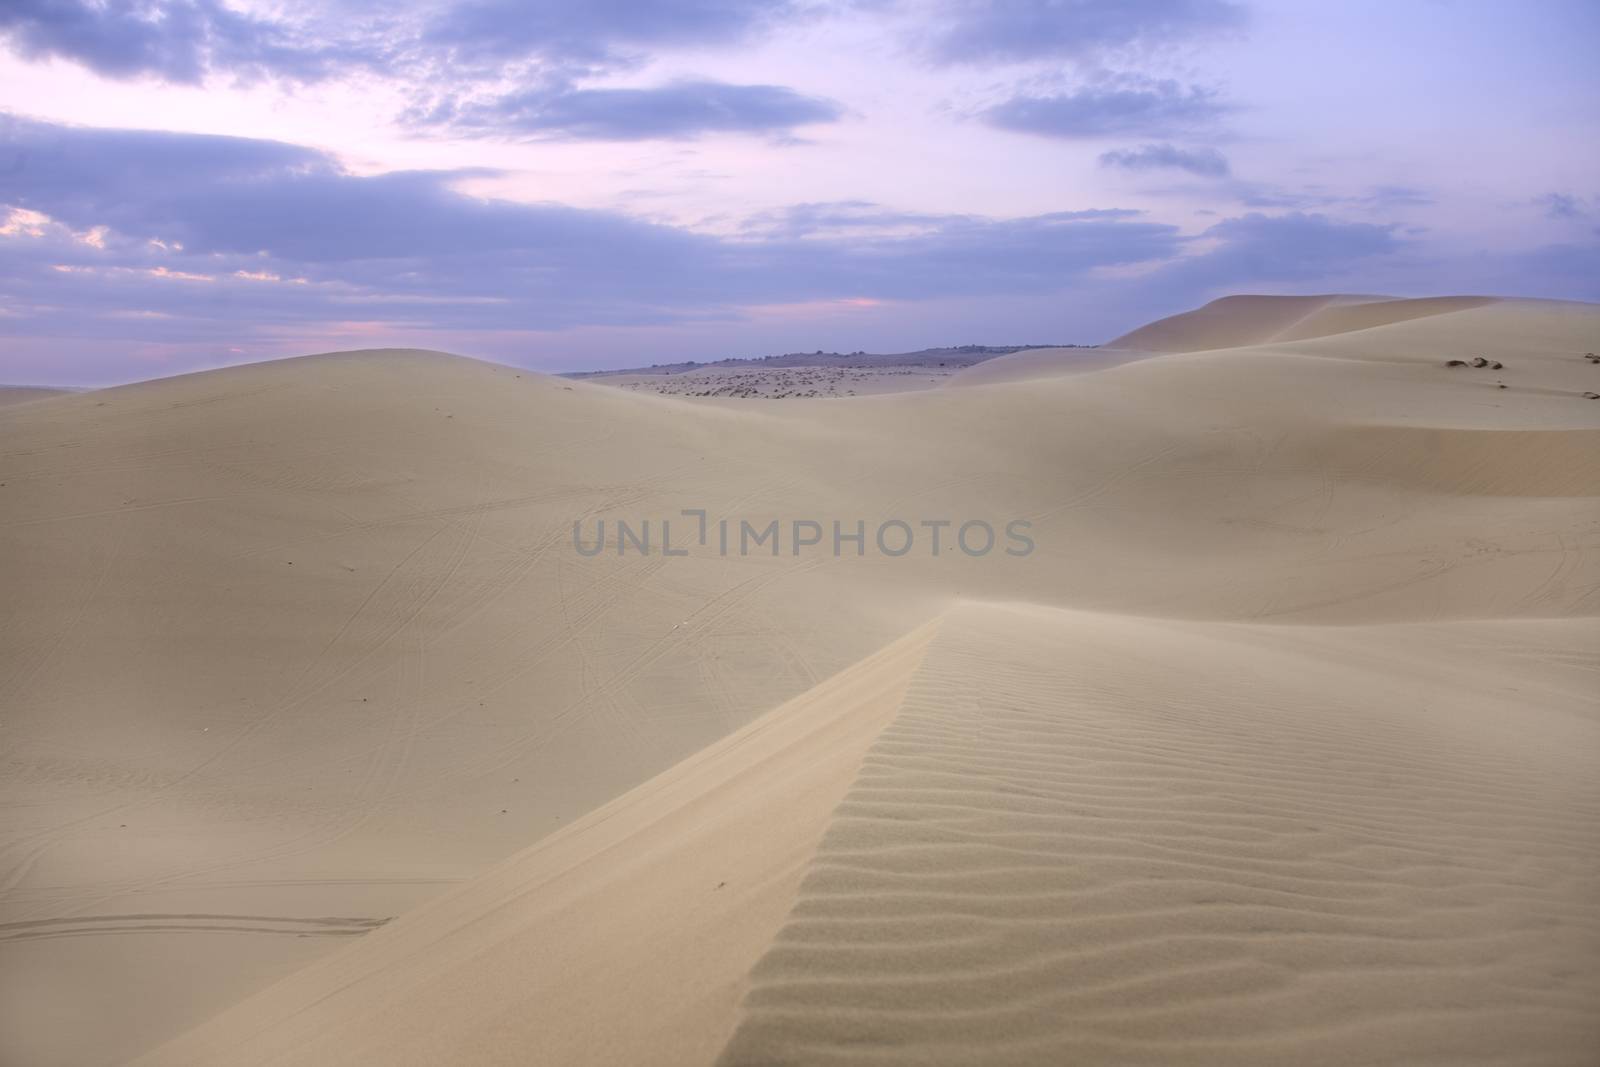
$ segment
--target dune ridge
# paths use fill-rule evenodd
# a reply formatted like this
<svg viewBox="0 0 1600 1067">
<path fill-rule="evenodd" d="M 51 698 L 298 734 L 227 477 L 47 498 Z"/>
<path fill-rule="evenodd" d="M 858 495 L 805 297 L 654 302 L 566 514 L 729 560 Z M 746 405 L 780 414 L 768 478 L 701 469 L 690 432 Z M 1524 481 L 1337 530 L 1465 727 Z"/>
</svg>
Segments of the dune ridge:
<svg viewBox="0 0 1600 1067">
<path fill-rule="evenodd" d="M 1273 336 L 1271 341 L 1282 342 L 1331 336 L 1487 306 L 1498 302 L 1495 297 L 1472 296 L 1450 296 L 1388 300 L 1374 299 L 1355 301 L 1335 301 L 1321 307 Z"/>
<path fill-rule="evenodd" d="M 1104 347 L 1174 353 L 1242 347 L 1327 337 L 1481 307 L 1498 302 L 1494 297 L 1458 296 L 1404 299 L 1338 294 L 1318 296 L 1233 296 L 1220 298 L 1196 309 L 1150 323 L 1108 342 Z"/>
<path fill-rule="evenodd" d="M 906 686 L 941 620 L 935 619 L 733 734 L 360 943 L 356 951 L 326 959 L 136 1061 L 145 1065 L 442 1063 L 470 1055 L 472 1063 L 525 1063 L 530 1055 L 562 1065 L 705 1061 L 730 1030 L 743 976 L 778 927 L 816 840 L 869 745 L 899 707 Z M 594 998 L 596 989 L 625 983 L 628 1011 L 620 1014 Z"/>
</svg>

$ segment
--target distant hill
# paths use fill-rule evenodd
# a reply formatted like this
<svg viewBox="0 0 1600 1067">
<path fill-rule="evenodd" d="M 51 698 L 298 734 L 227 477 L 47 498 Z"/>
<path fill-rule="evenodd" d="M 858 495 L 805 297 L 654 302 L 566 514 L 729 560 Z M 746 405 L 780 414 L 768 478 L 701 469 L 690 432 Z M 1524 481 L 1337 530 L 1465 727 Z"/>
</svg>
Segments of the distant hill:
<svg viewBox="0 0 1600 1067">
<path fill-rule="evenodd" d="M 793 353 L 756 358 L 732 358 L 709 362 L 691 361 L 632 368 L 569 372 L 559 375 L 571 379 L 632 375 L 671 375 L 711 369 L 814 367 L 865 369 L 904 366 L 942 366 L 956 368 L 971 366 L 997 357 L 1031 349 L 1097 347 L 1091 346 L 1048 344 L 1024 344 L 1005 346 L 968 345 L 918 350 L 913 352 L 882 354 L 859 351 L 850 353 L 829 352 Z"/>
</svg>

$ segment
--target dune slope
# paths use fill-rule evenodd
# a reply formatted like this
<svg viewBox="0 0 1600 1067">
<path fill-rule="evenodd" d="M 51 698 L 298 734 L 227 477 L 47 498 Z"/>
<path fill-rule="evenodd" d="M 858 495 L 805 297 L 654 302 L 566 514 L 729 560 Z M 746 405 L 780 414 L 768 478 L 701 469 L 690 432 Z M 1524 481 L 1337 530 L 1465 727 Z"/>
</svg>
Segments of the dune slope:
<svg viewBox="0 0 1600 1067">
<path fill-rule="evenodd" d="M 1582 1062 L 1600 1040 L 1597 912 L 1600 793 L 1592 773 L 1600 726 L 1592 716 L 1593 622 L 1286 629 L 1121 619 L 1036 608 L 965 606 L 947 618 L 913 681 L 902 712 L 874 745 L 811 864 L 787 924 L 756 968 L 743 1019 L 719 1064 L 1353 1063 Z M 1524 658 L 1529 645 L 1547 650 L 1557 662 Z"/>
</svg>

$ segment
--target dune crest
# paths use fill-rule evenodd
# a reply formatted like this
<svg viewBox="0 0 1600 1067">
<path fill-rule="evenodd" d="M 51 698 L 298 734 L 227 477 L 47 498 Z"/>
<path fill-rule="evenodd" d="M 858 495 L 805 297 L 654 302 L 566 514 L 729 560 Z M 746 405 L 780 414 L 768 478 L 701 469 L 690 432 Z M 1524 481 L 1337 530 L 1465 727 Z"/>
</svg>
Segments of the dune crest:
<svg viewBox="0 0 1600 1067">
<path fill-rule="evenodd" d="M 1172 352 L 1185 352 L 1241 347 L 1325 337 L 1485 306 L 1497 302 L 1493 297 L 1462 296 L 1404 299 L 1349 295 L 1299 296 L 1253 296 L 1226 296 L 1196 309 L 1150 323 L 1107 343 L 1104 348 Z"/>
<path fill-rule="evenodd" d="M 685 1063 L 709 1060 L 733 1025 L 744 976 L 775 933 L 794 895 L 802 868 L 866 750 L 897 710 L 911 676 L 940 623 L 935 620 L 438 900 L 420 907 L 350 952 L 319 963 L 135 1062 L 144 1065 L 439 1063 L 526 1063 L 529 1055 L 560 1064 Z M 596 991 L 625 984 L 626 1012 Z"/>
</svg>

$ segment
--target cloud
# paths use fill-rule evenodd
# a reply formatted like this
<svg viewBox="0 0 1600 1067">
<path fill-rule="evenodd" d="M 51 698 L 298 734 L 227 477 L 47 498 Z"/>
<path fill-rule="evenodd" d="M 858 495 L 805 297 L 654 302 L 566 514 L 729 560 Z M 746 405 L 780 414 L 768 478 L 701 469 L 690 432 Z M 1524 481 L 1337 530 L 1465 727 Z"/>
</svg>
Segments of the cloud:
<svg viewBox="0 0 1600 1067">
<path fill-rule="evenodd" d="M 399 118 L 413 129 L 435 127 L 466 136 L 496 134 L 582 140 L 686 139 L 709 133 L 789 134 L 796 126 L 837 120 L 844 112 L 838 104 L 781 86 L 689 79 L 650 88 L 579 87 L 578 82 L 643 60 L 642 49 L 727 45 L 802 11 L 792 0 L 469 0 L 429 12 L 406 6 L 371 10 L 358 0 L 322 8 L 318 21 L 271 20 L 231 9 L 220 0 L 14 0 L 0 5 L 0 41 L 27 60 L 67 59 L 111 79 L 151 78 L 177 84 L 200 84 L 214 76 L 311 82 L 364 68 L 406 83 L 417 102 Z M 523 87 L 505 93 L 507 80 Z"/>
<path fill-rule="evenodd" d="M 1427 206 L 1436 203 L 1435 198 L 1424 190 L 1409 186 L 1386 184 L 1371 186 L 1366 194 L 1352 198 L 1352 202 L 1383 210 L 1406 207 Z"/>
<path fill-rule="evenodd" d="M 348 323 L 369 324 L 389 344 L 452 337 L 451 346 L 482 352 L 488 338 L 589 327 L 680 327 L 750 323 L 764 308 L 882 301 L 874 321 L 916 323 L 937 308 L 960 307 L 1039 330 L 1069 314 L 1144 318 L 1239 290 L 1371 289 L 1373 279 L 1417 276 L 1416 247 L 1396 223 L 1349 222 L 1320 212 L 1253 212 L 1221 220 L 1195 236 L 1126 208 L 1063 212 L 1008 219 L 908 211 L 862 200 L 799 204 L 755 218 L 733 236 L 653 223 L 614 212 L 476 198 L 455 189 L 467 171 L 405 171 L 356 176 L 318 149 L 249 138 L 78 128 L 0 115 L 0 274 L 7 338 L 29 352 L 126 352 L 140 345 L 186 346 L 215 353 L 230 345 L 260 354 L 273 337 L 338 337 Z M 1497 261 L 1522 291 L 1593 294 L 1594 246 L 1572 244 L 1501 255 Z"/>
<path fill-rule="evenodd" d="M 1372 259 L 1401 251 L 1405 244 L 1395 233 L 1395 225 L 1339 221 L 1322 214 L 1294 212 L 1276 216 L 1255 212 L 1221 221 L 1201 233 L 1201 239 L 1213 244 L 1211 250 L 1168 267 L 1167 277 L 1211 291 L 1246 284 L 1329 280 Z"/>
<path fill-rule="evenodd" d="M 268 18 L 229 7 L 221 0 L 9 0 L 0 6 L 0 39 L 25 60 L 66 59 L 112 79 L 148 77 L 179 84 L 201 84 L 209 75 L 312 81 L 341 75 L 356 66 L 402 78 L 454 84 L 513 74 L 530 65 L 574 75 L 631 62 L 650 49 L 728 44 L 802 11 L 792 0 L 470 0 L 441 7 L 415 4 L 374 5 L 362 0 L 289 8 L 316 15 L 297 19 Z"/>
<path fill-rule="evenodd" d="M 14 117 L 0 123 L 0 210 L 33 212 L 48 222 L 0 237 L 8 300 L 35 326 L 79 331 L 114 318 L 130 335 L 192 333 L 203 320 L 224 337 L 241 324 L 376 319 L 417 328 L 552 329 L 584 324 L 664 323 L 733 316 L 752 306 L 852 298 L 916 301 L 954 295 L 1055 292 L 1099 268 L 1166 261 L 1182 246 L 1177 228 L 1120 211 L 1061 213 L 1005 220 L 968 216 L 922 216 L 915 228 L 850 233 L 819 218 L 804 237 L 791 232 L 731 238 L 642 221 L 617 213 L 473 198 L 453 189 L 462 172 L 398 172 L 358 177 L 315 150 L 265 141 L 198 135 L 68 128 Z"/>
<path fill-rule="evenodd" d="M 893 210 L 873 202 L 861 200 L 800 203 L 761 213 L 744 220 L 740 226 L 741 233 L 748 239 L 777 240 L 795 240 L 818 237 L 827 238 L 921 234 L 936 229 L 950 218 L 946 215 Z"/>
<path fill-rule="evenodd" d="M 945 7 L 946 24 L 933 36 L 928 49 L 933 59 L 946 63 L 1021 62 L 1050 59 L 1089 59 L 1105 51 L 1162 45 L 1239 29 L 1247 21 L 1243 6 L 1221 0 L 960 0 Z"/>
<path fill-rule="evenodd" d="M 1169 135 L 1204 127 L 1231 109 L 1217 100 L 1215 92 L 1195 86 L 1185 88 L 1170 80 L 1121 79 L 1116 85 L 1086 88 L 1051 96 L 1019 95 L 986 110 L 981 116 L 988 124 L 1004 129 L 1050 137 L 1080 139 L 1128 135 Z"/>
<path fill-rule="evenodd" d="M 1524 292 L 1528 295 L 1600 302 L 1600 239 L 1600 234 L 1595 234 L 1585 243 L 1562 243 L 1541 246 L 1513 257 L 1514 268 L 1506 283 L 1505 292 Z"/>
<path fill-rule="evenodd" d="M 1353 189 L 1337 189 L 1321 183 L 1286 185 L 1225 175 L 1202 175 L 1206 182 L 1177 180 L 1167 184 L 1142 186 L 1138 191 L 1145 196 L 1175 197 L 1190 200 L 1202 199 L 1214 203 L 1233 203 L 1248 209 L 1285 209 L 1301 211 L 1351 210 L 1367 215 L 1388 214 L 1406 209 L 1432 205 L 1438 202 L 1430 192 L 1416 187 L 1396 185 L 1371 185 Z M 1115 153 L 1105 153 L 1101 158 L 1103 165 Z"/>
<path fill-rule="evenodd" d="M 148 76 L 175 83 L 196 84 L 213 70 L 246 79 L 268 75 L 303 81 L 323 79 L 352 64 L 376 63 L 377 48 L 346 43 L 321 43 L 329 27 L 311 30 L 235 12 L 215 0 L 10 0 L 0 7 L 0 35 L 18 55 L 30 60 L 57 58 L 74 61 L 103 76 L 118 79 Z"/>
<path fill-rule="evenodd" d="M 1231 172 L 1227 157 L 1214 148 L 1182 149 L 1170 144 L 1146 144 L 1137 148 L 1107 151 L 1099 157 L 1100 166 L 1140 171 L 1167 168 L 1181 170 L 1204 177 L 1225 177 Z"/>
<path fill-rule="evenodd" d="M 682 81 L 655 88 L 567 88 L 529 90 L 482 101 L 452 102 L 419 118 L 422 123 L 445 124 L 457 133 L 517 134 L 575 140 L 631 141 L 658 138 L 687 139 L 710 133 L 785 134 L 801 125 L 838 121 L 844 110 L 837 104 L 775 85 L 740 85 L 709 81 Z"/>
<path fill-rule="evenodd" d="M 457 62 L 500 62 L 536 56 L 566 62 L 599 63 L 614 61 L 619 50 L 730 43 L 799 11 L 793 0 L 544 0 L 531 4 L 523 0 L 468 0 L 440 11 L 424 25 L 420 40 L 425 47 L 444 50 Z"/>
<path fill-rule="evenodd" d="M 570 76 L 630 64 L 656 51 L 732 44 L 792 22 L 843 9 L 872 10 L 872 3 L 831 4 L 810 0 L 469 0 L 441 5 L 403 3 L 380 6 L 365 0 L 335 0 L 334 4 L 274 6 L 300 17 L 267 17 L 253 4 L 241 10 L 219 0 L 10 0 L 0 7 L 0 36 L 26 60 L 64 58 L 110 78 L 148 77 L 194 85 L 212 74 L 310 81 L 337 75 L 354 63 L 398 77 L 442 78 L 458 83 L 514 73 L 518 66 L 562 70 Z M 917 14 L 937 27 L 924 43 L 934 62 L 1000 62 L 1089 57 L 1109 51 L 1147 49 L 1236 29 L 1246 21 L 1243 6 L 1226 0 L 951 0 Z"/>
<path fill-rule="evenodd" d="M 891 210 L 870 201 L 849 200 L 794 204 L 778 211 L 766 212 L 747 220 L 742 228 L 746 234 L 768 238 L 840 237 L 847 236 L 857 239 L 873 236 L 927 234 L 948 226 L 957 216 Z M 1058 221 L 1101 221 L 1138 219 L 1143 212 L 1130 209 L 1092 209 L 1080 211 L 1056 213 L 1047 217 Z"/>
<path fill-rule="evenodd" d="M 1208 187 L 1211 192 L 1227 197 L 1248 208 L 1291 208 L 1303 210 L 1339 208 L 1353 208 L 1368 212 L 1389 212 L 1401 209 L 1431 205 L 1436 202 L 1433 196 L 1424 190 L 1409 186 L 1387 185 L 1372 185 L 1361 191 L 1337 191 L 1319 183 L 1294 188 L 1255 181 L 1233 180 Z M 1192 188 L 1187 191 L 1191 194 L 1205 190 Z"/>
<path fill-rule="evenodd" d="M 1535 198 L 1534 203 L 1543 208 L 1547 217 L 1559 220 L 1574 220 L 1584 217 L 1587 213 L 1581 201 L 1576 196 L 1555 192 L 1550 192 Z"/>
</svg>

